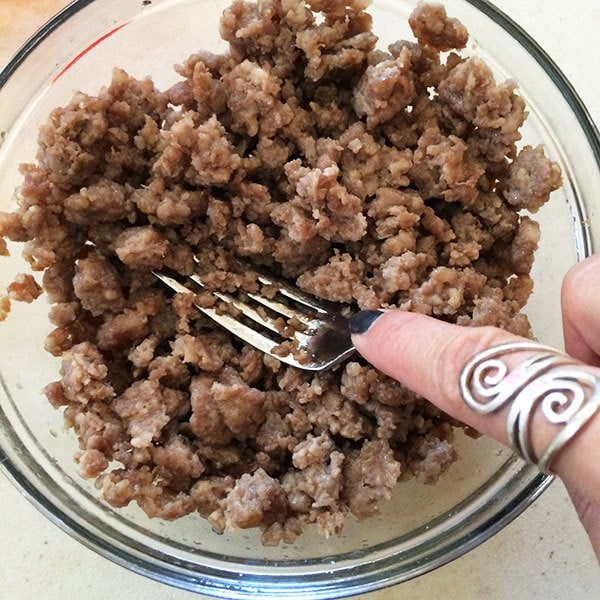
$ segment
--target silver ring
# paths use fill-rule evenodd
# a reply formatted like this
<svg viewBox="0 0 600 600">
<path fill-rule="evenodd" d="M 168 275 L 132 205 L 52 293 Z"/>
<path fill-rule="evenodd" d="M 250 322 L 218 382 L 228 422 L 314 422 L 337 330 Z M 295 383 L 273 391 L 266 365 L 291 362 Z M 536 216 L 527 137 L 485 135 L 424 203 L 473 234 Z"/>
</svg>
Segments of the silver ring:
<svg viewBox="0 0 600 600">
<path fill-rule="evenodd" d="M 473 410 L 482 415 L 493 413 L 510 404 L 507 418 L 506 431 L 508 442 L 518 456 L 535 465 L 543 472 L 550 473 L 551 464 L 557 455 L 591 419 L 600 407 L 600 378 L 585 369 L 581 363 L 559 350 L 533 342 L 513 342 L 495 346 L 477 354 L 465 365 L 460 376 L 460 392 L 465 403 Z M 539 413 L 558 430 L 556 435 L 542 452 L 536 454 L 532 446 L 531 425 L 534 414 Z M 518 352 L 533 353 L 530 357 L 511 370 L 501 357 Z"/>
</svg>

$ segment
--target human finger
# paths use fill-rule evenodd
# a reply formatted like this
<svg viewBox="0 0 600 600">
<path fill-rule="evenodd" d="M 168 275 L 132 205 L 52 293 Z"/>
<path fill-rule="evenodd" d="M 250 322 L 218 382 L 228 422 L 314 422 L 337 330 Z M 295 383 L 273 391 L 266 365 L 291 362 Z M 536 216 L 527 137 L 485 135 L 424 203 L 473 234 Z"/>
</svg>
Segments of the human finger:
<svg viewBox="0 0 600 600">
<path fill-rule="evenodd" d="M 600 562 L 600 502 L 591 501 L 578 490 L 567 486 L 567 490 L 576 510 L 580 520 L 589 536 L 593 549 Z"/>
<path fill-rule="evenodd" d="M 590 365 L 600 366 L 600 304 L 597 299 L 600 292 L 600 254 L 596 254 L 577 264 L 569 271 L 564 279 L 561 292 L 561 299 L 563 318 L 563 328 L 566 351 L 576 358 Z"/>
<path fill-rule="evenodd" d="M 351 322 L 355 347 L 362 356 L 380 370 L 429 400 L 443 411 L 481 432 L 510 445 L 508 421 L 511 404 L 507 404 L 490 413 L 482 414 L 465 403 L 460 386 L 461 373 L 466 364 L 481 353 L 502 344 L 529 342 L 502 330 L 490 327 L 461 327 L 419 314 L 396 310 L 387 312 L 369 311 L 356 315 Z M 556 457 L 552 464 L 553 470 L 588 497 L 600 502 L 600 468 L 588 457 L 597 455 L 600 450 L 600 416 L 596 413 Z M 533 454 L 539 458 L 557 437 L 557 425 L 540 414 L 533 413 L 530 430 Z M 523 355 L 506 355 L 509 372 L 536 355 L 536 351 L 526 350 Z M 600 370 L 583 366 L 569 367 L 591 380 L 600 382 Z"/>
</svg>

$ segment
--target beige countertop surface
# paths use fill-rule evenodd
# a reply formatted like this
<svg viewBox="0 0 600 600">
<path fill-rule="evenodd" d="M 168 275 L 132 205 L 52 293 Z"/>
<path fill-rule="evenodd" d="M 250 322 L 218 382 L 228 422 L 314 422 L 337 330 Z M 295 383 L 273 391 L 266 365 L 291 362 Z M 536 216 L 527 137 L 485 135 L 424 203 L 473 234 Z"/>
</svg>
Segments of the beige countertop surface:
<svg viewBox="0 0 600 600">
<path fill-rule="evenodd" d="M 600 569 L 562 485 L 556 481 L 533 505 L 502 531 L 473 551 L 436 571 L 398 586 L 358 597 L 364 600 L 431 599 L 491 600 L 520 599 L 534 600 L 567 599 L 590 600 L 600 598 Z M 18 600 L 38 597 L 47 600 L 103 600 L 108 597 L 123 600 L 193 600 L 201 596 L 167 586 L 130 572 L 88 550 L 42 516 L 0 472 L 0 513 L 2 517 L 0 576 L 0 600 Z M 596 122 L 600 124 L 600 3 L 596 0 L 496 0 L 496 5 L 526 29 L 544 48 L 564 72 L 579 93 Z M 5 64 L 22 43 L 49 18 L 68 3 L 63 0 L 0 0 L 0 65 Z M 450 10 L 453 0 L 445 0 Z"/>
</svg>

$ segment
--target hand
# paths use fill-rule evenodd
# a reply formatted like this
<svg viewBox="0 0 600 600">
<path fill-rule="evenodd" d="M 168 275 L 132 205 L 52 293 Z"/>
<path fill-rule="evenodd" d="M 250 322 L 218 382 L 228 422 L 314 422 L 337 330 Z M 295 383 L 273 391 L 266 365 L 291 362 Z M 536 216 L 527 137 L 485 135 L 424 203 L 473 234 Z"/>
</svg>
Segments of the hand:
<svg viewBox="0 0 600 600">
<path fill-rule="evenodd" d="M 360 312 L 352 318 L 353 341 L 358 352 L 374 366 L 429 400 L 448 414 L 503 443 L 507 443 L 506 430 L 507 408 L 485 416 L 470 409 L 462 399 L 459 387 L 459 376 L 465 364 L 479 352 L 502 343 L 525 340 L 500 329 L 489 327 L 462 327 L 437 320 L 420 314 L 397 311 L 370 311 Z M 600 287 L 600 255 L 595 255 L 573 267 L 565 279 L 561 296 L 565 345 L 566 352 L 586 365 L 584 369 L 600 379 L 600 304 L 597 300 Z M 600 462 L 589 458 L 600 456 L 600 411 L 582 428 L 552 462 L 552 469 L 563 481 L 589 536 L 596 554 L 600 559 Z M 532 423 L 533 446 L 539 450 L 546 447 L 556 434 L 555 426 L 542 419 L 535 419 Z M 507 357 L 506 362 L 515 366 L 516 357 Z M 520 355 L 518 364 L 524 359 Z"/>
</svg>

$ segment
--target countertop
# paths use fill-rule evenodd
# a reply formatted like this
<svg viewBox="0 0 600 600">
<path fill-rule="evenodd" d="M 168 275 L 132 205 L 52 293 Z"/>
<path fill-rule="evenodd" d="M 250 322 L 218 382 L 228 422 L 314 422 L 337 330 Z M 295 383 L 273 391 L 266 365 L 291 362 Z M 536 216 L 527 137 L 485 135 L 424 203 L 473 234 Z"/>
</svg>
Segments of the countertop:
<svg viewBox="0 0 600 600">
<path fill-rule="evenodd" d="M 395 587 L 358 597 L 363 600 L 389 600 L 424 598 L 473 600 L 477 599 L 502 600 L 507 598 L 534 600 L 570 599 L 589 600 L 600 598 L 600 571 L 590 545 L 561 483 L 556 481 L 531 507 L 496 536 L 461 558 L 427 575 Z M 51 523 L 23 498 L 4 475 L 0 474 L 0 513 L 2 517 L 2 559 L 0 563 L 0 600 L 17 600 L 37 597 L 46 600 L 118 598 L 122 600 L 198 600 L 201 596 L 166 586 L 129 572 L 88 550 Z M 544 48 L 568 77 L 583 99 L 596 122 L 600 124 L 600 44 L 597 37 L 600 30 L 600 6 L 596 0 L 496 0 L 496 5 L 524 27 Z M 0 66 L 4 64 L 25 40 L 50 17 L 69 3 L 63 0 L 0 0 Z"/>
</svg>

